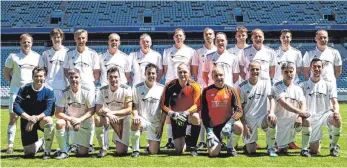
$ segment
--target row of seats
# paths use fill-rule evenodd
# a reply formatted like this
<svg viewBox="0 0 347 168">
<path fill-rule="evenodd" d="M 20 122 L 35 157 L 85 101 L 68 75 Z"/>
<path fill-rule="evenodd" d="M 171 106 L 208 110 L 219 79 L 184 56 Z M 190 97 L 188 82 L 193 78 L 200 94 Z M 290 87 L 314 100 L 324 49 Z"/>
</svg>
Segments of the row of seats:
<svg viewBox="0 0 347 168">
<path fill-rule="evenodd" d="M 116 1 L 43 1 L 3 1 L 1 9 L 1 19 L 2 27 L 47 27 L 50 22 L 50 15 L 57 10 L 62 10 L 63 14 L 63 18 L 59 26 L 66 28 L 78 26 L 155 26 L 214 25 L 234 25 L 237 23 L 233 14 L 234 9 L 241 10 L 245 24 L 343 24 L 347 24 L 347 3 L 343 1 L 331 1 L 327 2 L 311 1 L 217 1 Z M 321 11 L 319 11 L 324 8 L 330 8 L 335 14 L 336 22 L 331 22 L 323 18 Z M 143 18 L 145 9 L 150 9 L 152 12 L 152 23 L 145 23 Z"/>
</svg>

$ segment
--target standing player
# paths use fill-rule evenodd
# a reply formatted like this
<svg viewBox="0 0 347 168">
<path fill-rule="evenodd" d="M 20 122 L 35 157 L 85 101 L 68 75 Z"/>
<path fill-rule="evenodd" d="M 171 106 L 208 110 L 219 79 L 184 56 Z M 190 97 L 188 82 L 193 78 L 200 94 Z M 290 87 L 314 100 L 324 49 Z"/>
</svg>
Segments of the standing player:
<svg viewBox="0 0 347 168">
<path fill-rule="evenodd" d="M 297 83 L 299 82 L 299 77 L 301 72 L 302 66 L 302 55 L 300 51 L 292 47 L 290 43 L 292 39 L 292 35 L 291 31 L 287 29 L 283 29 L 280 36 L 281 46 L 275 51 L 277 56 L 276 60 L 277 62 L 275 69 L 275 74 L 273 79 L 273 83 L 277 83 L 283 79 L 281 72 L 281 64 L 286 62 L 288 63 L 290 62 L 294 63 L 295 67 L 296 67 L 294 72 L 295 72 L 294 82 Z"/>
<path fill-rule="evenodd" d="M 107 70 L 112 67 L 117 67 L 119 71 L 120 75 L 120 82 L 124 84 L 127 84 L 127 82 L 131 82 L 130 79 L 130 73 L 131 69 L 129 67 L 130 63 L 129 62 L 128 55 L 118 49 L 121 43 L 120 41 L 120 37 L 117 33 L 113 33 L 109 35 L 108 40 L 108 50 L 104 53 L 101 56 L 100 61 L 101 79 L 100 77 L 101 82 L 101 86 L 105 86 L 109 84 L 108 83 Z"/>
<path fill-rule="evenodd" d="M 293 140 L 295 135 L 295 131 L 298 132 L 302 130 L 302 146 L 301 155 L 305 157 L 309 157 L 311 156 L 308 150 L 308 145 L 311 133 L 310 121 L 308 117 L 310 116 L 306 109 L 306 101 L 301 88 L 292 82 L 295 74 L 294 70 L 295 68 L 294 63 L 283 63 L 281 67 L 282 70 L 283 80 L 274 84 L 272 89 L 272 93 L 274 97 L 277 102 L 275 112 L 277 119 L 277 134 L 276 139 L 280 154 L 282 153 L 286 154 L 288 150 L 288 144 Z"/>
<path fill-rule="evenodd" d="M 329 135 L 333 135 L 332 136 L 330 147 L 330 155 L 335 157 L 339 156 L 337 149 L 337 143 L 339 139 L 342 127 L 342 123 L 340 114 L 339 109 L 339 105 L 337 99 L 337 95 L 336 88 L 333 84 L 322 79 L 323 66 L 323 61 L 317 58 L 313 58 L 310 65 L 311 69 L 311 76 L 309 80 L 304 82 L 300 84 L 303 90 L 305 95 L 309 113 L 311 114 L 312 132 L 310 142 L 310 154 L 316 154 L 320 152 L 320 143 L 323 138 L 323 134 L 322 130 L 323 124 L 329 128 Z"/>
<path fill-rule="evenodd" d="M 162 57 L 160 53 L 151 49 L 152 43 L 150 35 L 149 35 L 145 33 L 140 36 L 140 47 L 141 47 L 140 51 L 130 53 L 129 56 L 130 62 L 129 60 L 130 65 L 128 65 L 131 69 L 131 70 L 134 74 L 134 76 L 132 82 L 133 86 L 135 86 L 140 83 L 145 81 L 146 78 L 145 73 L 145 67 L 150 63 L 157 65 L 159 69 L 158 77 L 156 78 L 158 82 L 160 81 L 162 72 Z"/>
<path fill-rule="evenodd" d="M 96 113 L 99 114 L 95 116 L 96 128 L 96 134 L 99 144 L 101 148 L 99 153 L 96 157 L 103 157 L 107 155 L 105 143 L 105 139 L 104 132 L 110 125 L 114 131 L 113 140 L 116 145 L 116 151 L 117 155 L 123 155 L 127 153 L 128 148 L 129 144 L 130 132 L 130 116 L 132 109 L 132 93 L 130 87 L 120 82 L 120 78 L 121 74 L 119 69 L 116 67 L 112 67 L 107 70 L 108 83 L 109 84 L 100 88 L 97 95 L 96 102 Z"/>
<path fill-rule="evenodd" d="M 55 159 L 64 159 L 68 158 L 68 148 L 66 140 L 66 131 L 69 131 L 69 134 L 72 140 L 72 143 L 78 145 L 76 152 L 76 156 L 87 156 L 90 143 L 92 137 L 93 125 L 94 125 L 92 117 L 94 113 L 95 103 L 95 91 L 81 85 L 81 75 L 79 69 L 73 68 L 67 72 L 70 85 L 63 92 L 63 96 L 61 100 L 56 104 L 56 108 L 55 115 L 58 119 L 56 123 L 56 130 L 57 132 L 56 137 L 61 151 Z M 67 109 L 65 114 L 64 110 L 65 106 Z"/>
<path fill-rule="evenodd" d="M 26 33 L 20 36 L 20 41 L 21 51 L 18 53 L 12 53 L 8 56 L 6 60 L 5 65 L 3 72 L 4 77 L 10 84 L 9 110 L 10 114 L 10 119 L 7 130 L 8 136 L 8 144 L 7 153 L 9 154 L 13 153 L 13 146 L 15 137 L 16 127 L 16 123 L 18 116 L 13 111 L 13 102 L 15 101 L 19 88 L 23 85 L 28 83 L 32 81 L 32 71 L 39 63 L 40 55 L 37 53 L 31 50 L 33 41 L 32 35 Z"/>
<path fill-rule="evenodd" d="M 195 55 L 195 50 L 188 46 L 184 44 L 185 38 L 186 38 L 184 30 L 180 28 L 176 28 L 178 29 L 175 29 L 173 38 L 175 43 L 172 47 L 165 49 L 163 53 L 163 68 L 164 66 L 163 77 L 165 74 L 165 83 L 168 83 L 173 80 L 178 78 L 177 74 L 177 68 L 179 64 L 184 63 L 190 66 L 193 55 Z M 172 142 L 172 130 L 171 121 L 169 117 L 168 116 L 167 120 L 168 143 L 165 146 L 168 148 L 172 148 L 175 146 Z M 188 67 L 189 73 L 190 71 L 190 67 Z"/>
<path fill-rule="evenodd" d="M 132 157 L 138 157 L 140 153 L 139 154 L 140 142 L 140 131 L 147 131 L 147 138 L 149 145 L 149 150 L 148 150 L 150 154 L 157 154 L 159 150 L 160 146 L 160 140 L 166 115 L 161 113 L 160 103 L 161 95 L 163 91 L 163 86 L 156 82 L 157 74 L 157 66 L 151 63 L 146 65 L 145 70 L 146 80 L 136 85 L 133 89 L 133 116 L 131 128 L 131 137 L 133 152 Z M 160 123 L 161 120 L 163 123 Z"/>
<path fill-rule="evenodd" d="M 200 48 L 196 50 L 196 54 L 193 56 L 192 61 L 192 73 L 195 78 L 195 79 L 200 86 L 201 90 L 207 86 L 207 84 L 203 78 L 203 72 L 202 72 L 204 64 L 205 64 L 206 58 L 207 55 L 216 51 L 216 46 L 214 45 L 215 35 L 214 30 L 210 28 L 205 28 L 203 35 L 205 42 L 205 44 Z M 199 150 L 200 149 L 206 147 L 205 138 L 205 129 L 203 125 L 204 124 L 201 124 L 201 128 L 199 136 L 200 141 L 198 145 Z"/>
<path fill-rule="evenodd" d="M 317 42 L 317 46 L 315 50 L 310 51 L 306 52 L 303 58 L 304 73 L 305 79 L 309 79 L 310 64 L 312 59 L 315 58 L 319 58 L 323 63 L 323 68 L 322 75 L 323 79 L 329 82 L 332 82 L 336 87 L 336 79 L 341 75 L 342 71 L 342 60 L 339 51 L 328 46 L 328 32 L 325 30 L 319 30 L 316 32 L 315 41 Z"/>
<path fill-rule="evenodd" d="M 268 148 L 267 151 L 270 157 L 277 157 L 274 147 L 275 142 L 276 126 L 277 120 L 274 111 L 275 102 L 271 95 L 271 86 L 268 81 L 259 79 L 261 68 L 261 64 L 257 61 L 252 61 L 249 66 L 249 70 L 250 78 L 246 80 L 239 85 L 240 97 L 244 112 L 244 114 L 241 120 L 244 126 L 244 130 L 243 135 L 247 153 L 250 154 L 256 153 L 256 143 L 258 139 L 258 133 L 257 128 L 260 128 L 266 132 L 266 140 Z M 270 110 L 267 110 L 268 105 L 270 105 Z"/>
<path fill-rule="evenodd" d="M 252 32 L 252 36 L 251 36 L 253 43 L 251 46 L 245 48 L 242 56 L 240 62 L 240 69 L 248 68 L 249 65 L 252 60 L 256 60 L 261 63 L 261 71 L 260 75 L 261 79 L 269 80 L 271 79 L 272 80 L 275 72 L 276 58 L 274 50 L 268 47 L 263 44 L 264 40 L 264 33 L 262 30 L 258 29 L 254 29 Z M 241 71 L 241 75 L 245 80 L 249 78 L 249 74 L 247 72 L 245 75 L 244 71 Z"/>
<path fill-rule="evenodd" d="M 241 122 L 237 120 L 239 120 L 243 114 L 239 96 L 236 90 L 230 86 L 224 84 L 224 70 L 220 67 L 215 67 L 212 71 L 212 75 L 214 83 L 203 90 L 202 97 L 202 111 L 201 111 L 203 123 L 206 129 L 207 135 L 207 144 L 209 156 L 213 157 L 218 156 L 221 150 L 222 135 L 228 137 L 228 142 L 227 153 L 233 157 L 237 155 L 236 151 L 234 148 L 243 130 Z"/>
<path fill-rule="evenodd" d="M 239 68 L 238 60 L 236 55 L 231 54 L 226 50 L 227 44 L 227 37 L 225 33 L 219 32 L 216 34 L 216 38 L 215 42 L 217 47 L 217 51 L 207 55 L 207 56 L 204 67 L 203 68 L 203 75 L 206 83 L 209 85 L 213 84 L 212 71 L 213 67 L 220 67 L 222 68 L 224 73 L 225 73 L 225 84 L 232 86 L 238 81 L 240 71 Z"/>
<path fill-rule="evenodd" d="M 238 60 L 238 62 L 240 62 L 245 48 L 249 46 L 246 42 L 246 41 L 248 37 L 247 32 L 248 32 L 247 28 L 246 28 L 242 26 L 237 28 L 235 36 L 237 42 L 235 46 L 235 47 L 228 49 L 228 52 L 237 56 Z M 239 76 L 239 80 L 236 83 L 237 85 L 241 83 L 243 80 L 241 76 Z M 240 69 L 240 71 L 246 71 L 248 70 Z"/>
<path fill-rule="evenodd" d="M 13 111 L 19 116 L 21 116 L 21 133 L 22 143 L 24 150 L 25 156 L 33 157 L 38 151 L 40 147 L 44 144 L 44 154 L 42 159 L 46 159 L 50 158 L 50 153 L 53 140 L 54 136 L 54 128 L 52 116 L 54 112 L 54 103 L 55 99 L 53 90 L 44 84 L 46 72 L 43 68 L 35 67 L 32 74 L 33 83 L 29 83 L 25 85 L 20 88 L 17 96 L 13 106 Z M 43 130 L 44 134 L 44 142 L 42 139 L 38 140 L 37 129 Z"/>
<path fill-rule="evenodd" d="M 172 132 L 175 145 L 175 149 L 177 154 L 182 154 L 187 144 L 190 148 L 191 156 L 196 156 L 198 155 L 197 151 L 195 147 L 198 139 L 200 128 L 200 119 L 198 111 L 200 111 L 200 99 L 201 91 L 199 85 L 195 82 L 189 78 L 190 76 L 188 64 L 182 63 L 177 66 L 177 74 L 178 78 L 171 81 L 165 86 L 162 97 L 161 103 L 162 111 L 169 116 L 172 122 Z M 192 123 L 191 130 L 191 136 L 186 136 L 186 128 L 188 123 Z M 160 123 L 164 123 L 164 118 L 160 118 L 162 119 Z M 164 127 L 161 124 L 160 127 Z"/>
</svg>

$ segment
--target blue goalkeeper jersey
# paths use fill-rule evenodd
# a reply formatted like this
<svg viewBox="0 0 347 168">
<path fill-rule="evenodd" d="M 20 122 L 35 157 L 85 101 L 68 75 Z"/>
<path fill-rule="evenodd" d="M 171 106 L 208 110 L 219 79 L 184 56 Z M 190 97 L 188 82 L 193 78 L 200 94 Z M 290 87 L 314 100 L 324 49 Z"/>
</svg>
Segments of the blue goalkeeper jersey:
<svg viewBox="0 0 347 168">
<path fill-rule="evenodd" d="M 21 116 L 21 114 L 25 112 L 29 115 L 38 115 L 42 113 L 44 113 L 46 117 L 47 116 L 52 116 L 54 112 L 55 104 L 55 100 L 54 93 L 52 89 L 46 86 L 44 86 L 39 90 L 34 90 L 31 82 L 19 88 L 18 94 L 13 105 L 13 110 L 17 115 Z"/>
</svg>

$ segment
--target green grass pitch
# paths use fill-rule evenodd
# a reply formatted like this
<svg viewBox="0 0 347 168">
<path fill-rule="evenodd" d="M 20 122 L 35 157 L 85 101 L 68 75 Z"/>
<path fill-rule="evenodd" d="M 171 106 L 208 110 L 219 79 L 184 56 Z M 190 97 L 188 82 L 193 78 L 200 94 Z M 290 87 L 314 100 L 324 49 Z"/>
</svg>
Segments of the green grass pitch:
<svg viewBox="0 0 347 168">
<path fill-rule="evenodd" d="M 263 148 L 257 151 L 261 155 L 257 157 L 249 157 L 243 154 L 243 150 L 238 150 L 238 156 L 234 158 L 225 156 L 225 151 L 222 152 L 222 156 L 217 158 L 211 158 L 207 157 L 207 151 L 203 150 L 199 151 L 199 156 L 193 158 L 187 152 L 182 156 L 167 155 L 173 151 L 162 148 L 160 155 L 148 156 L 143 150 L 147 144 L 144 135 L 141 136 L 141 156 L 138 158 L 134 158 L 130 157 L 131 151 L 129 151 L 129 156 L 123 157 L 114 157 L 114 145 L 110 140 L 111 148 L 109 151 L 109 155 L 104 158 L 96 158 L 97 151 L 90 154 L 90 157 L 86 158 L 77 158 L 71 154 L 69 158 L 65 160 L 60 160 L 50 159 L 45 161 L 41 160 L 42 151 L 37 154 L 36 158 L 32 159 L 23 159 L 23 150 L 21 143 L 19 124 L 18 122 L 15 143 L 15 152 L 10 155 L 6 154 L 7 142 L 7 126 L 9 118 L 9 114 L 7 109 L 1 109 L 1 167 L 245 167 L 251 167 L 347 167 L 347 134 L 345 130 L 342 130 L 341 136 L 339 142 L 340 148 L 339 152 L 341 156 L 338 158 L 329 157 L 329 143 L 327 129 L 324 127 L 324 134 L 325 138 L 322 142 L 322 149 L 320 155 L 310 158 L 304 158 L 300 156 L 300 150 L 290 150 L 289 156 L 280 156 L 276 158 L 271 158 L 265 154 L 265 133 L 259 129 L 260 134 L 258 144 Z M 347 105 L 341 105 L 340 107 L 343 120 L 343 129 L 346 129 L 347 125 Z M 164 134 L 162 140 L 161 146 L 164 146 L 167 140 L 166 129 L 164 129 Z M 300 146 L 301 144 L 301 133 L 298 133 L 296 139 L 296 144 Z M 58 145 L 55 138 L 52 146 L 53 151 L 57 149 Z M 94 145 L 98 148 L 98 144 L 94 135 Z M 242 146 L 241 139 L 238 143 Z M 113 133 L 114 132 L 110 132 L 110 138 Z M 43 136 L 41 132 L 39 136 Z"/>
</svg>

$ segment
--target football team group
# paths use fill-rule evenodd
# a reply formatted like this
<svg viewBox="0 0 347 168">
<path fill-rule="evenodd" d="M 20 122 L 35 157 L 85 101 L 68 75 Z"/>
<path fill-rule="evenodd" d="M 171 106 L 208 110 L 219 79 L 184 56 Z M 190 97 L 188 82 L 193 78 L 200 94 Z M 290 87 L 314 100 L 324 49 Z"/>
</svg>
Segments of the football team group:
<svg viewBox="0 0 347 168">
<path fill-rule="evenodd" d="M 115 155 L 126 155 L 131 148 L 133 157 L 140 157 L 140 134 L 146 132 L 147 145 L 146 152 L 150 154 L 158 154 L 165 123 L 168 140 L 166 147 L 174 149 L 177 156 L 188 150 L 191 156 L 198 156 L 198 149 L 207 149 L 209 157 L 215 157 L 225 150 L 228 156 L 237 156 L 236 147 L 241 136 L 245 145 L 243 149 L 247 155 L 256 154 L 259 128 L 265 132 L 268 156 L 273 157 L 288 153 L 288 149 L 293 142 L 297 133 L 302 131 L 301 156 L 310 157 L 320 152 L 323 135 L 322 129 L 324 125 L 329 129 L 330 149 L 330 156 L 338 157 L 338 142 L 341 130 L 341 118 L 337 99 L 336 80 L 341 73 L 342 61 L 338 51 L 328 46 L 328 32 L 324 30 L 317 30 L 315 38 L 317 45 L 314 50 L 306 52 L 302 58 L 301 52 L 291 46 L 292 34 L 287 28 L 279 33 L 281 44 L 276 51 L 264 45 L 264 31 L 255 28 L 251 33 L 252 45 L 247 45 L 248 31 L 245 27 L 238 27 L 235 33 L 236 42 L 235 47 L 227 49 L 227 35 L 222 32 L 215 33 L 210 27 L 203 31 L 204 45 L 195 50 L 184 44 L 186 36 L 183 29 L 176 28 L 173 37 L 174 45 L 164 50 L 163 55 L 151 49 L 152 41 L 150 35 L 145 33 L 140 36 L 140 50 L 128 55 L 118 49 L 121 43 L 119 34 L 111 33 L 108 38 L 108 49 L 101 54 L 86 46 L 88 35 L 86 30 L 77 30 L 74 34 L 76 49 L 70 50 L 62 45 L 64 34 L 61 29 L 55 27 L 50 34 L 53 46 L 41 54 L 32 50 L 33 39 L 30 34 L 21 34 L 20 39 L 21 51 L 8 55 L 3 72 L 6 80 L 10 82 L 8 141 L 7 154 L 14 152 L 14 143 L 16 128 L 16 121 L 20 117 L 21 138 L 25 157 L 33 157 L 41 148 L 44 150 L 43 159 L 66 159 L 72 151 L 79 157 L 86 157 L 93 148 L 92 144 L 94 133 L 100 147 L 99 158 L 105 157 L 109 148 L 109 131 L 114 130 L 112 139 L 116 147 Z M 51 156 L 51 147 L 55 137 L 60 149 Z M 38 130 L 43 131 L 44 138 L 38 138 Z M 165 76 L 165 87 L 158 82 Z M 302 72 L 305 81 L 298 79 Z"/>
</svg>

